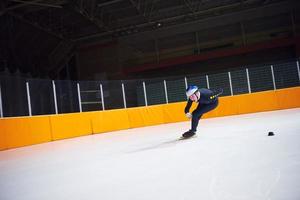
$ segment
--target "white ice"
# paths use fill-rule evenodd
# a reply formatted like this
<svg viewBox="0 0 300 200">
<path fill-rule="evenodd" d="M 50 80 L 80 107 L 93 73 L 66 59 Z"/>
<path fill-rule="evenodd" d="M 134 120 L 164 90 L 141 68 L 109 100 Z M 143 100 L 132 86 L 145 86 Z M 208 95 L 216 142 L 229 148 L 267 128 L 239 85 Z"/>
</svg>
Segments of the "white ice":
<svg viewBox="0 0 300 200">
<path fill-rule="evenodd" d="M 119 131 L 53 142 L 10 150 L 0 152 L 0 200 L 7 200 L 171 200 L 294 200 L 300 200 L 300 109 L 286 110 L 200 120 L 197 137 L 191 139 L 178 141 L 181 133 L 189 129 L 190 122 L 177 123 Z M 273 131 L 275 136 L 267 136 L 269 131 Z"/>
</svg>

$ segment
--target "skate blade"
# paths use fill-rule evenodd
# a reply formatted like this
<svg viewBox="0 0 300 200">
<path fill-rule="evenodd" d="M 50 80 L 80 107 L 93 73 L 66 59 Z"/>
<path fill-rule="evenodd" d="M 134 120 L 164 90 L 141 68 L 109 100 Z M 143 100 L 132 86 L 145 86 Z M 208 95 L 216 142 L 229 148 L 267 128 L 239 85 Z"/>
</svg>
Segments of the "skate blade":
<svg viewBox="0 0 300 200">
<path fill-rule="evenodd" d="M 194 135 L 190 137 L 185 137 L 181 136 L 178 140 L 185 140 L 195 138 L 198 136 Z"/>
</svg>

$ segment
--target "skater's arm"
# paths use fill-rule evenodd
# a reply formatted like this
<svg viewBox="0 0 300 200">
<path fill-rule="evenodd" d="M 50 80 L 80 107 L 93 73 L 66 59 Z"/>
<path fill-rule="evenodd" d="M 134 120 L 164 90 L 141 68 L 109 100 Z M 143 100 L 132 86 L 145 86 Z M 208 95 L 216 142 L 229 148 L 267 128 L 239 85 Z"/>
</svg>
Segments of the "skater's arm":
<svg viewBox="0 0 300 200">
<path fill-rule="evenodd" d="M 189 99 L 184 110 L 185 113 L 188 113 L 192 104 L 192 101 Z"/>
</svg>

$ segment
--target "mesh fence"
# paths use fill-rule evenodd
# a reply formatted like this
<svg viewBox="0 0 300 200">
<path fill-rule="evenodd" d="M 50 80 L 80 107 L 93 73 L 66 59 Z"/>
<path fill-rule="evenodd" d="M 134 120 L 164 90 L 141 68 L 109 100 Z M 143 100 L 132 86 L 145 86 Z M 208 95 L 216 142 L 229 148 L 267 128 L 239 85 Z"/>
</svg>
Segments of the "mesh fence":
<svg viewBox="0 0 300 200">
<path fill-rule="evenodd" d="M 191 74 L 186 76 L 170 77 L 142 80 L 136 80 L 94 81 L 82 81 L 78 82 L 62 80 L 53 80 L 28 79 L 18 76 L 0 76 L 0 94 L 2 105 L 0 104 L 1 113 L 3 117 L 24 116 L 28 116 L 31 110 L 33 115 L 51 114 L 60 113 L 67 113 L 83 111 L 94 111 L 116 109 L 120 108 L 162 104 L 175 102 L 186 101 L 185 90 L 188 85 L 196 85 L 200 88 L 209 88 L 215 90 L 223 89 L 222 96 L 237 95 L 251 92 L 255 92 L 299 86 L 300 78 L 298 61 L 288 61 L 271 65 L 257 66 L 249 66 L 228 71 L 218 72 L 211 74 Z M 28 84 L 28 92 L 27 94 L 26 81 Z"/>
<path fill-rule="evenodd" d="M 166 103 L 166 97 L 164 80 L 158 79 L 152 79 L 154 80 L 149 80 L 145 81 L 145 85 L 147 94 L 147 101 L 148 105 L 153 105 Z"/>
<path fill-rule="evenodd" d="M 193 75 L 187 77 L 187 84 L 190 85 L 196 85 L 201 88 L 208 88 L 206 75 L 200 75 L 192 76 Z"/>
<path fill-rule="evenodd" d="M 21 116 L 25 116 L 29 115 L 28 102 L 27 98 L 26 83 L 26 79 L 21 77 L 5 76 L 1 76 L 0 79 L 1 92 L 2 104 L 3 116 L 6 117 Z"/>
<path fill-rule="evenodd" d="M 248 83 L 246 69 L 242 69 L 238 70 L 235 70 L 230 72 L 231 74 L 231 79 L 233 91 L 233 95 L 243 94 L 244 93 L 248 93 L 249 91 L 248 87 Z"/>
<path fill-rule="evenodd" d="M 107 81 L 103 82 L 103 93 L 104 97 L 105 107 L 106 110 L 113 109 L 124 108 L 123 95 L 122 89 L 122 85 L 121 81 Z"/>
<path fill-rule="evenodd" d="M 98 81 L 84 81 L 86 82 L 81 82 L 79 83 L 80 89 L 80 94 L 82 111 L 92 111 L 103 110 L 102 100 L 101 91 L 101 83 Z"/>
<path fill-rule="evenodd" d="M 229 80 L 229 76 L 227 72 L 222 72 L 224 73 L 220 73 L 208 75 L 209 85 L 209 89 L 215 90 L 219 90 L 221 87 L 223 90 L 223 94 L 219 96 L 226 96 L 231 95 L 230 84 Z"/>
<path fill-rule="evenodd" d="M 31 105 L 32 115 L 53 114 L 55 114 L 55 105 L 54 100 L 53 85 L 51 80 L 40 80 L 30 79 L 32 80 L 28 80 L 30 95 Z"/>
<path fill-rule="evenodd" d="M 143 106 L 145 105 L 144 96 L 143 90 L 141 86 L 142 85 L 142 81 L 138 80 L 125 80 L 127 81 L 123 81 L 124 85 L 125 95 L 126 100 L 126 104 L 128 108 L 132 107 Z"/>
<path fill-rule="evenodd" d="M 185 80 L 183 77 L 177 78 L 171 77 L 173 78 L 166 79 L 167 91 L 168 95 L 168 99 L 170 103 L 175 102 L 185 101 L 186 100 L 185 91 L 186 87 Z"/>
<path fill-rule="evenodd" d="M 136 86 L 137 94 L 137 104 L 138 102 L 137 106 L 145 106 L 146 104 L 146 98 L 147 100 L 146 93 L 147 95 L 146 90 L 146 89 L 143 84 L 139 84 Z"/>
<path fill-rule="evenodd" d="M 78 92 L 77 87 L 77 83 L 72 81 L 58 80 L 60 81 L 55 81 L 56 91 L 57 101 L 58 113 L 65 113 L 78 112 L 80 111 L 79 104 Z"/>
<path fill-rule="evenodd" d="M 278 89 L 282 88 L 298 86 L 299 84 L 299 76 L 297 67 L 297 62 L 289 62 L 291 63 L 279 64 L 273 65 L 275 81 L 277 90 Z"/>
<path fill-rule="evenodd" d="M 268 66 L 264 66 L 260 67 L 249 68 L 249 76 L 250 82 L 251 92 L 257 92 L 261 91 L 272 90 L 274 89 L 272 76 L 271 67 L 269 64 Z"/>
</svg>

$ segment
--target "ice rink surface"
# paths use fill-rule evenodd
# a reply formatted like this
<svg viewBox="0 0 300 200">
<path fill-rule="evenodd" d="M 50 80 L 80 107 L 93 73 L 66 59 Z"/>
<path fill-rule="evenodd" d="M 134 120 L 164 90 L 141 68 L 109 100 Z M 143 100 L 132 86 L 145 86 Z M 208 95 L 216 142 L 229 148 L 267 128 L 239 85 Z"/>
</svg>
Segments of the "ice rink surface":
<svg viewBox="0 0 300 200">
<path fill-rule="evenodd" d="M 294 200 L 300 200 L 300 109 L 285 110 L 201 120 L 198 129 L 197 137 L 186 140 L 177 140 L 183 132 L 189 129 L 191 122 L 185 122 L 119 131 L 59 141 L 4 151 L 0 152 L 0 200 L 7 200 L 171 200 Z M 269 131 L 273 131 L 276 136 L 267 136 Z"/>
</svg>

